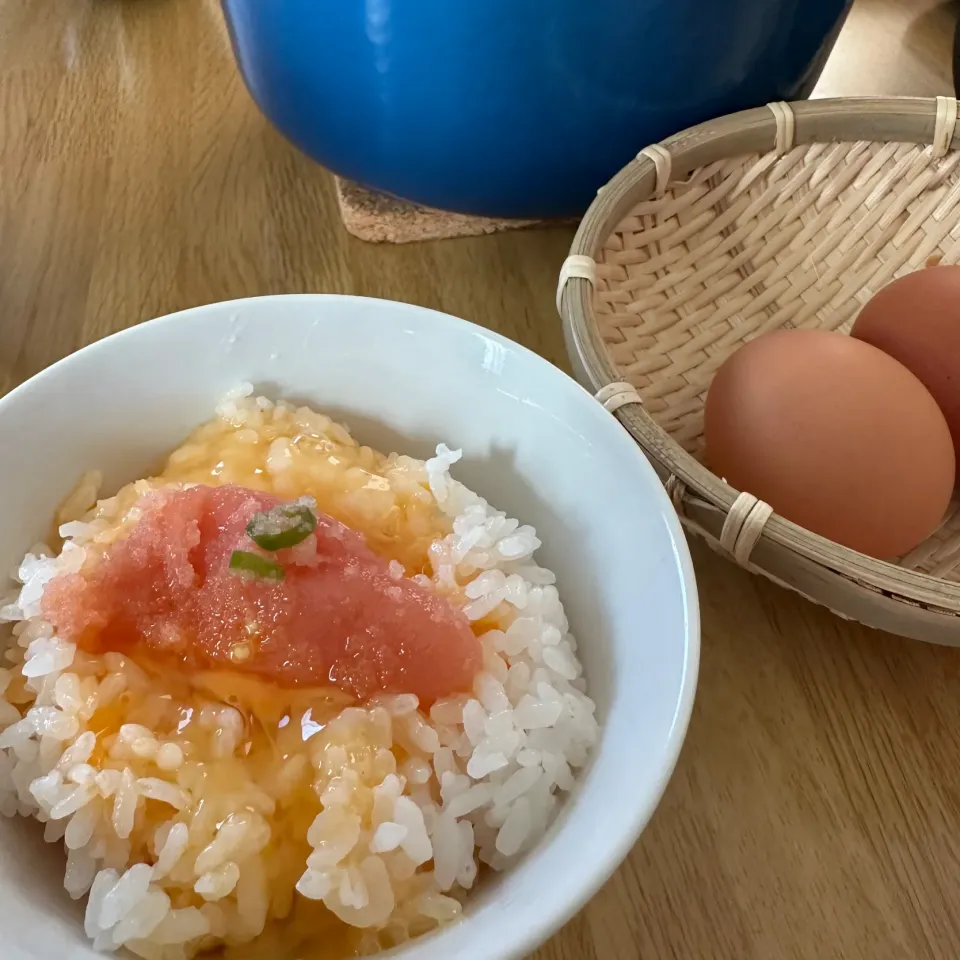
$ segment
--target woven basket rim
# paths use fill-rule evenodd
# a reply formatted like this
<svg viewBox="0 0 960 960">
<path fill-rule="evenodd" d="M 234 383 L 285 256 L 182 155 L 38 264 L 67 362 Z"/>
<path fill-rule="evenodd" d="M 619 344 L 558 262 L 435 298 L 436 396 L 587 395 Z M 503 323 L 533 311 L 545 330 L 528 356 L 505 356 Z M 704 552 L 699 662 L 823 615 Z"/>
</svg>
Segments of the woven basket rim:
<svg viewBox="0 0 960 960">
<path fill-rule="evenodd" d="M 829 541 L 775 514 L 764 527 L 760 541 L 778 545 L 806 566 L 844 580 L 871 593 L 926 612 L 956 620 L 960 612 L 960 584 L 880 561 Z M 939 98 L 883 98 L 865 97 L 801 101 L 788 104 L 796 121 L 792 145 L 862 141 L 932 144 L 935 132 Z M 662 479 L 671 481 L 681 519 L 716 546 L 720 528 L 739 494 L 681 447 L 637 403 L 617 409 L 615 414 L 651 459 Z M 672 179 L 681 179 L 707 164 L 741 155 L 769 153 L 775 151 L 778 125 L 773 110 L 766 106 L 728 115 L 690 128 L 660 143 L 670 152 Z M 635 205 L 653 196 L 657 185 L 656 163 L 643 151 L 602 188 L 579 224 L 569 255 L 596 258 L 606 241 Z M 593 392 L 621 379 L 600 334 L 593 306 L 593 286 L 587 279 L 574 276 L 565 281 L 558 297 L 558 308 L 564 323 L 568 352 L 579 379 Z M 778 579 L 754 559 L 747 568 Z M 960 146 L 960 129 L 950 144 L 951 150 Z"/>
</svg>

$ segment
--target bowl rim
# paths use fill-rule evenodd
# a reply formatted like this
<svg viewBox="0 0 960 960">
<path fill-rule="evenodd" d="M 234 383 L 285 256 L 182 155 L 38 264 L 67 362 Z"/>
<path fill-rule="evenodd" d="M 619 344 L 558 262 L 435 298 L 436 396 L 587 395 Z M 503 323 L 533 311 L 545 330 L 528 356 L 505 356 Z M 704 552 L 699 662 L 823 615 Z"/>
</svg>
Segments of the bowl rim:
<svg viewBox="0 0 960 960">
<path fill-rule="evenodd" d="M 669 151 L 671 179 L 679 179 L 710 163 L 740 155 L 771 154 L 779 150 L 777 108 L 786 108 L 794 121 L 792 145 L 862 141 L 933 143 L 939 127 L 938 113 L 945 98 L 897 98 L 859 97 L 801 101 L 746 110 L 690 127 L 640 154 L 602 187 L 580 223 L 568 254 L 594 261 L 617 226 L 637 203 L 650 199 L 657 191 L 656 149 Z M 878 560 L 825 539 L 775 514 L 766 522 L 751 559 L 741 565 L 832 609 L 840 615 L 915 638 L 960 646 L 960 584 Z M 720 545 L 724 523 L 740 494 L 681 447 L 637 402 L 619 408 L 615 414 L 649 457 L 662 481 L 667 484 L 684 525 L 720 552 L 729 555 Z M 602 338 L 593 305 L 593 285 L 589 277 L 561 275 L 557 306 L 563 321 L 568 354 L 578 380 L 592 392 L 623 379 Z"/>
<path fill-rule="evenodd" d="M 650 821 L 675 770 L 690 724 L 698 680 L 701 640 L 701 620 L 697 584 L 690 551 L 678 515 L 659 482 L 647 457 L 637 456 L 637 470 L 651 473 L 649 488 L 650 506 L 665 522 L 673 548 L 680 588 L 684 627 L 680 686 L 656 778 L 628 818 L 624 817 L 619 830 L 592 859 L 590 870 L 576 872 L 576 881 L 549 911 L 536 916 L 512 943 L 497 945 L 497 954 L 477 953 L 475 960 L 519 960 L 541 945 L 586 905 L 623 862 Z M 30 391 L 76 362 L 79 357 L 114 348 L 119 342 L 143 336 L 143 331 L 201 322 L 200 318 L 222 310 L 247 309 L 256 304 L 325 303 L 361 302 L 379 309 L 413 315 L 434 324 L 457 324 L 469 332 L 495 342 L 546 372 L 596 410 L 596 419 L 614 443 L 626 443 L 637 450 L 631 438 L 578 381 L 528 347 L 468 320 L 406 302 L 343 294 L 301 293 L 249 297 L 201 304 L 134 324 L 86 345 L 51 364 L 0 397 L 0 417 L 13 402 L 24 400 Z M 443 942 L 446 928 L 442 928 L 412 942 L 418 947 L 430 941 Z M 383 952 L 384 958 L 407 957 L 410 944 Z M 534 856 L 539 848 L 554 842 L 547 836 L 531 852 Z"/>
</svg>

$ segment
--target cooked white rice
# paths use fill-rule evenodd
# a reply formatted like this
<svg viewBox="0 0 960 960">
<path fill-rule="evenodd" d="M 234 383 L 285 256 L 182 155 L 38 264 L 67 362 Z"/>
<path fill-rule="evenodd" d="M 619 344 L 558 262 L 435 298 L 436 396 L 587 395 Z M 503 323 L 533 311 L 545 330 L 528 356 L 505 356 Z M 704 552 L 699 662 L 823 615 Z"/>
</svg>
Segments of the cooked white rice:
<svg viewBox="0 0 960 960">
<path fill-rule="evenodd" d="M 286 787 L 277 782 L 272 794 L 251 781 L 232 785 L 229 796 L 212 796 L 176 738 L 158 739 L 147 725 L 126 724 L 105 738 L 87 728 L 92 716 L 117 697 L 149 688 L 150 679 L 119 653 L 92 657 L 57 637 L 39 610 L 44 587 L 58 573 L 79 570 L 92 529 L 84 522 L 67 523 L 59 556 L 41 545 L 29 551 L 14 575 L 20 586 L 0 608 L 0 619 L 14 623 L 0 685 L 0 812 L 40 819 L 49 842 L 63 842 L 67 852 L 65 889 L 75 899 L 88 895 L 84 929 L 99 950 L 126 947 L 148 960 L 184 960 L 219 942 L 246 943 L 263 934 L 268 922 L 289 913 L 291 896 L 320 901 L 345 923 L 369 932 L 362 948 L 369 951 L 456 918 L 483 862 L 498 871 L 508 867 L 541 837 L 597 737 L 597 724 L 553 574 L 533 562 L 539 543 L 534 530 L 506 517 L 449 475 L 460 454 L 441 445 L 426 464 L 404 459 L 452 522 L 453 533 L 430 547 L 433 579 L 444 590 L 456 587 L 466 616 L 475 623 L 497 610 L 507 627 L 482 634 L 486 668 L 476 678 L 472 695 L 443 699 L 424 714 L 413 695 L 390 696 L 344 710 L 325 730 L 324 751 L 312 771 L 289 770 L 290 777 L 311 776 L 323 804 L 306 837 L 312 850 L 293 893 L 271 889 L 272 862 L 286 849 L 268 821 Z M 219 756 L 229 756 L 242 740 L 244 720 L 233 707 L 210 705 L 200 720 Z M 378 747 L 379 773 L 360 775 L 337 739 L 360 735 Z M 242 424 L 246 411 L 267 409 L 246 387 L 226 400 L 219 412 Z M 4 693 L 18 672 L 34 701 L 14 706 Z M 407 758 L 398 770 L 389 748 L 401 743 Z M 183 891 L 192 888 L 195 903 L 183 907 Z"/>
</svg>

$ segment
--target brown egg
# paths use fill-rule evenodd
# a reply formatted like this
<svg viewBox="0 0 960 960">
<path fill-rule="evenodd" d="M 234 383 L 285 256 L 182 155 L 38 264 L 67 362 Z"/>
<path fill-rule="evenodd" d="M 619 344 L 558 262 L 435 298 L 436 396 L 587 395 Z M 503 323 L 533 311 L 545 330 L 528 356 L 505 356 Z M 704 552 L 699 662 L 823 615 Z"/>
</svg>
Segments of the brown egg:
<svg viewBox="0 0 960 960">
<path fill-rule="evenodd" d="M 897 280 L 881 290 L 864 306 L 856 320 L 851 335 L 873 345 L 898 360 L 919 378 L 940 406 L 950 428 L 956 450 L 960 451 L 960 266 L 938 266 L 916 271 Z"/>
<path fill-rule="evenodd" d="M 857 339 L 825 331 L 801 330 L 770 333 L 743 346 L 719 368 L 709 390 L 705 410 L 706 459 L 710 469 L 740 491 L 747 491 L 770 504 L 778 514 L 822 536 L 872 556 L 887 559 L 902 555 L 923 541 L 942 521 L 955 481 L 955 457 L 948 426 L 933 397 L 912 373 L 885 353 Z"/>
</svg>

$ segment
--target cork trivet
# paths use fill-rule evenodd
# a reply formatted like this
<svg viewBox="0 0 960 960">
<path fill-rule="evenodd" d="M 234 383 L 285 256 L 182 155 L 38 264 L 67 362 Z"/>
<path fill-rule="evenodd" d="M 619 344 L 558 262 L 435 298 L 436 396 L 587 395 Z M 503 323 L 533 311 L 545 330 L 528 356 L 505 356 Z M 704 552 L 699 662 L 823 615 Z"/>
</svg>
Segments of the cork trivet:
<svg viewBox="0 0 960 960">
<path fill-rule="evenodd" d="M 342 218 L 348 232 L 364 241 L 375 242 L 402 243 L 489 234 L 502 231 L 532 227 L 546 221 L 495 219 L 451 213 L 396 199 L 367 189 L 351 181 L 335 177 L 336 190 Z"/>
</svg>

